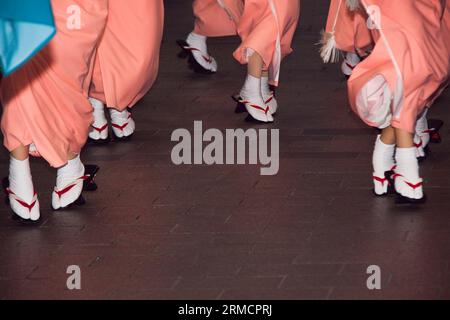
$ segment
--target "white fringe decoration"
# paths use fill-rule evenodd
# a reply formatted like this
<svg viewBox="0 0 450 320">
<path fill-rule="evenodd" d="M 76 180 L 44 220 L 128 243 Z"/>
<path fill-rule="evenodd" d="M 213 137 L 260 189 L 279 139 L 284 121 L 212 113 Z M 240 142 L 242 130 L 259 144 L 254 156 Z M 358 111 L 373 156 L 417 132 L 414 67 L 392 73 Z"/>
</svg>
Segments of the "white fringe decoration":
<svg viewBox="0 0 450 320">
<path fill-rule="evenodd" d="M 360 5 L 360 1 L 358 0 L 346 0 L 347 6 L 350 9 L 348 10 L 354 11 L 358 9 L 359 9 Z"/>
<path fill-rule="evenodd" d="M 321 33 L 322 37 L 320 43 L 321 45 L 320 54 L 322 58 L 325 63 L 335 63 L 339 61 L 340 55 L 340 51 L 336 46 L 335 34 L 323 31 Z"/>
<path fill-rule="evenodd" d="M 321 40 L 319 44 L 321 44 L 320 54 L 325 64 L 326 63 L 334 63 L 339 61 L 340 54 L 340 50 L 336 46 L 336 40 L 334 35 L 338 19 L 343 0 L 340 0 L 338 6 L 335 18 L 334 19 L 334 23 L 331 32 L 327 32 L 323 30 L 321 33 Z"/>
</svg>

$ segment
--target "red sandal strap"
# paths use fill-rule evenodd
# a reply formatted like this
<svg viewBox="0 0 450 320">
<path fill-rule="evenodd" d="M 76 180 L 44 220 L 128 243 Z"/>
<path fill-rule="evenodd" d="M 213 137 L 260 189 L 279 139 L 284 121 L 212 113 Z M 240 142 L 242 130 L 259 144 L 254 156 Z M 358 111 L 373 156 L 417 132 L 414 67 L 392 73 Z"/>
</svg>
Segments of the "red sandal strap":
<svg viewBox="0 0 450 320">
<path fill-rule="evenodd" d="M 61 190 L 57 190 L 55 187 L 54 191 L 58 196 L 60 198 L 65 194 L 68 192 L 77 185 L 80 181 L 82 182 L 89 179 L 91 175 L 87 174 L 79 178 L 72 183 L 67 186 Z"/>
<path fill-rule="evenodd" d="M 352 70 L 353 70 L 357 67 L 350 64 L 346 61 L 345 60 L 345 64 Z"/>
<path fill-rule="evenodd" d="M 415 184 L 414 184 L 410 182 L 405 179 L 404 179 L 404 183 L 410 187 L 415 190 L 418 188 L 423 186 L 423 182 L 422 181 Z M 393 178 L 394 180 L 399 177 L 403 177 L 404 178 L 404 176 L 400 174 L 396 173 L 393 176 Z"/>
<path fill-rule="evenodd" d="M 418 188 L 423 186 L 423 182 L 420 182 L 416 184 L 413 184 L 407 181 L 404 182 L 410 187 L 415 190 Z"/>
<path fill-rule="evenodd" d="M 126 123 L 122 125 L 120 125 L 113 123 L 112 122 L 112 126 L 118 129 L 123 131 L 129 124 L 129 122 Z"/>
<path fill-rule="evenodd" d="M 419 143 L 414 143 L 415 147 L 418 148 L 423 147 L 423 142 L 421 138 Z"/>
<path fill-rule="evenodd" d="M 272 96 L 268 98 L 265 102 L 266 105 L 268 103 L 271 102 L 274 98 L 273 94 Z"/>
<path fill-rule="evenodd" d="M 92 128 L 100 133 L 107 129 L 108 125 L 108 124 L 103 125 L 105 126 L 99 127 L 92 126 Z"/>
<path fill-rule="evenodd" d="M 387 182 L 388 182 L 388 179 L 384 177 L 384 178 L 379 177 L 377 176 L 373 176 L 373 180 L 379 182 L 383 185 Z"/>
<path fill-rule="evenodd" d="M 198 49 L 194 47 L 190 47 L 184 46 L 183 49 L 193 52 L 191 51 L 197 51 L 201 53 L 201 50 Z M 202 57 L 206 62 L 211 63 L 212 63 L 213 60 L 211 56 L 206 56 L 202 54 Z"/>
<path fill-rule="evenodd" d="M 22 199 L 11 190 L 12 189 L 7 188 L 6 191 L 7 194 L 12 196 L 13 199 L 18 203 L 29 210 L 30 213 L 33 208 L 34 208 L 37 202 L 37 193 L 35 192 L 33 196 L 32 203 L 30 204 L 25 201 Z"/>
<path fill-rule="evenodd" d="M 258 105 L 251 104 L 251 102 L 249 101 L 242 101 L 240 102 L 251 107 L 259 110 L 264 112 L 266 114 L 268 113 L 270 109 L 269 108 L 267 105 L 266 108 L 264 108 Z"/>
</svg>

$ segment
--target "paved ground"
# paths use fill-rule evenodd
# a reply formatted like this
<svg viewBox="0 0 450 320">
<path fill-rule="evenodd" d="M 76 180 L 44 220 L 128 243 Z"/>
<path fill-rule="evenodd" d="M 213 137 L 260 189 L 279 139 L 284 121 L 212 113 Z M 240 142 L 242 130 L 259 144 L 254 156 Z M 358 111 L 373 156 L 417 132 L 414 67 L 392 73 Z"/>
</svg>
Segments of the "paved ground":
<svg viewBox="0 0 450 320">
<path fill-rule="evenodd" d="M 138 130 L 133 140 L 126 143 L 113 143 L 106 147 L 88 147 L 82 158 L 87 162 L 99 164 L 103 170 L 97 179 L 101 190 L 86 195 L 88 205 L 68 212 L 55 213 L 48 209 L 55 173 L 41 161 L 33 161 L 33 171 L 43 210 L 43 224 L 36 228 L 24 227 L 13 221 L 6 206 L 0 207 L 0 298 L 20 298 L 59 299 L 63 298 L 230 299 L 257 298 L 312 299 L 365 298 L 450 298 L 450 186 L 450 136 L 448 126 L 444 128 L 442 145 L 433 145 L 432 153 L 423 166 L 429 202 L 421 208 L 397 207 L 390 198 L 377 199 L 371 194 L 370 159 L 375 132 L 363 125 L 349 110 L 346 99 L 345 83 L 336 66 L 322 66 L 315 44 L 325 19 L 327 1 L 304 1 L 302 20 L 294 44 L 296 51 L 285 63 L 279 92 L 280 112 L 271 128 L 279 128 L 281 133 L 280 173 L 273 177 L 261 177 L 257 166 L 178 166 L 172 165 L 170 133 L 177 128 L 193 128 L 193 120 L 202 120 L 205 127 L 222 129 L 252 127 L 233 112 L 234 106 L 228 96 L 240 87 L 244 71 L 231 57 L 236 38 L 211 40 L 211 50 L 220 63 L 220 73 L 213 76 L 199 76 L 188 71 L 185 62 L 176 57 L 178 50 L 174 42 L 191 29 L 190 1 L 171 0 L 167 3 L 167 27 L 163 46 L 160 77 L 153 89 L 135 109 Z M 66 290 L 66 267 L 79 264 L 82 272 L 82 291 Z M 369 291 L 366 286 L 366 268 L 370 265 L 381 266 L 382 291 Z M 433 107 L 432 116 L 450 123 L 449 92 Z M 7 155 L 3 153 L 0 160 L 0 173 L 7 175 Z"/>
</svg>

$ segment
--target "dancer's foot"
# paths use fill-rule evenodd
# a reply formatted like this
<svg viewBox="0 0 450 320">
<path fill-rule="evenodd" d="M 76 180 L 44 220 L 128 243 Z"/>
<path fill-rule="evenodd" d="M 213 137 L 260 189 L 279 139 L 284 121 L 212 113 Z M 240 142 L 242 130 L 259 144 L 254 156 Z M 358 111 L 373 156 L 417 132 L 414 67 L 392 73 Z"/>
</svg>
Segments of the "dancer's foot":
<svg viewBox="0 0 450 320">
<path fill-rule="evenodd" d="M 425 159 L 426 155 L 426 150 L 425 152 L 426 147 L 425 143 L 422 137 L 425 137 L 425 135 L 419 136 L 421 135 L 416 134 L 414 137 L 414 145 L 416 149 L 416 156 L 419 161 Z M 428 141 L 429 143 L 429 138 Z"/>
<path fill-rule="evenodd" d="M 375 194 L 380 196 L 388 193 L 389 191 L 390 183 L 386 176 L 386 173 L 392 171 L 395 167 L 394 155 L 395 151 L 395 144 L 389 145 L 382 142 L 380 134 L 379 136 L 378 134 L 375 144 L 372 161 L 374 170 L 373 174 L 374 190 Z"/>
<path fill-rule="evenodd" d="M 29 155 L 31 155 L 33 157 L 41 157 L 41 156 L 35 145 L 36 144 L 31 143 L 29 146 Z"/>
<path fill-rule="evenodd" d="M 427 117 L 428 109 L 424 110 L 421 116 L 417 119 L 416 124 L 415 132 L 416 136 L 415 139 L 415 143 L 416 143 L 420 140 L 423 150 L 427 147 L 429 143 L 431 138 Z"/>
<path fill-rule="evenodd" d="M 81 194 L 83 190 L 83 184 L 86 178 L 85 173 L 85 168 L 80 159 L 79 154 L 77 157 L 71 160 L 64 166 L 58 169 L 56 185 L 52 194 L 52 206 L 54 210 L 65 208 L 76 202 L 81 198 Z"/>
<path fill-rule="evenodd" d="M 261 122 L 273 122 L 274 120 L 270 112 L 270 108 L 266 105 L 261 94 L 261 79 L 248 75 L 246 79 L 245 83 L 240 93 L 241 102 L 245 107 L 251 117 Z"/>
<path fill-rule="evenodd" d="M 186 40 L 178 40 L 177 42 L 180 47 L 187 52 L 190 57 L 192 61 L 198 68 L 193 68 L 197 71 L 201 70 L 206 72 L 213 73 L 217 72 L 218 66 L 216 61 L 213 57 L 209 55 L 206 42 L 207 37 L 200 35 L 191 32 L 188 36 Z"/>
<path fill-rule="evenodd" d="M 119 111 L 115 109 L 109 109 L 110 111 L 112 129 L 115 136 L 120 139 L 127 138 L 132 136 L 135 130 L 135 123 L 130 112 L 126 109 L 123 111 Z"/>
<path fill-rule="evenodd" d="M 40 208 L 38 198 L 33 185 L 30 167 L 29 158 L 22 161 L 18 160 L 11 156 L 10 161 L 9 179 L 8 184 L 6 187 L 6 191 L 8 195 L 9 201 L 12 211 L 22 219 L 36 221 L 40 219 Z"/>
<path fill-rule="evenodd" d="M 345 55 L 344 61 L 342 62 L 341 69 L 343 73 L 346 77 L 350 77 L 352 74 L 354 69 L 361 61 L 361 60 L 357 54 L 351 52 L 347 52 Z"/>
<path fill-rule="evenodd" d="M 108 137 L 108 125 L 104 110 L 104 104 L 99 100 L 92 98 L 88 98 L 92 106 L 94 111 L 93 110 L 94 121 L 91 127 L 89 134 L 89 138 L 94 141 L 99 142 L 106 141 Z"/>
<path fill-rule="evenodd" d="M 396 159 L 397 165 L 394 176 L 395 180 L 395 189 L 402 202 L 419 202 L 424 200 L 423 183 L 423 179 L 419 175 L 419 165 L 416 156 L 416 147 L 410 148 L 397 148 L 396 153 Z"/>
<path fill-rule="evenodd" d="M 269 81 L 268 77 L 263 76 L 261 79 L 261 92 L 263 100 L 266 106 L 268 106 L 270 114 L 273 115 L 277 112 L 278 106 L 278 104 L 273 92 L 270 88 Z"/>
</svg>

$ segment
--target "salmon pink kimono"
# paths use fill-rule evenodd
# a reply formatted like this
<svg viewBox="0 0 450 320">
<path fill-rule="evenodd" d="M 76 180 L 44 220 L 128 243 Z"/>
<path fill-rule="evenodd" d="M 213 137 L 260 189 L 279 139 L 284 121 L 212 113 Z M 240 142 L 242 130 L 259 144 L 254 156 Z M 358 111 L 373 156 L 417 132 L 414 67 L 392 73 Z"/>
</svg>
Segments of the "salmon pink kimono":
<svg viewBox="0 0 450 320">
<path fill-rule="evenodd" d="M 442 91 L 448 80 L 450 60 L 448 27 L 450 18 L 447 4 L 441 0 L 404 0 L 400 1 L 382 0 L 363 0 L 362 3 L 370 19 L 369 24 L 377 40 L 373 51 L 370 56 L 356 67 L 348 83 L 350 102 L 353 110 L 369 125 L 382 128 L 390 125 L 414 134 L 416 120 L 425 108 L 430 106 L 434 100 Z"/>
<path fill-rule="evenodd" d="M 331 0 L 330 5 L 326 28 L 324 33 L 322 42 L 324 46 L 331 46 L 328 50 L 339 50 L 345 52 L 350 52 L 365 56 L 367 51 L 369 50 L 373 43 L 372 33 L 368 28 L 366 23 L 367 17 L 364 11 L 360 9 L 353 11 L 351 11 L 347 5 L 346 0 Z M 329 52 L 327 58 L 323 56 L 325 62 L 334 62 L 338 57 L 338 52 L 333 53 Z"/>
<path fill-rule="evenodd" d="M 6 148 L 11 151 L 22 145 L 26 146 L 34 143 L 40 154 L 54 167 L 59 167 L 67 163 L 68 152 L 79 153 L 87 138 L 88 131 L 92 121 L 92 108 L 87 100 L 87 96 L 92 75 L 93 65 L 95 53 L 106 23 L 108 11 L 108 2 L 104 0 L 89 1 L 79 0 L 52 0 L 52 7 L 57 33 L 47 46 L 16 72 L 2 80 L 1 91 L 1 101 L 4 108 L 1 124 Z"/>
<path fill-rule="evenodd" d="M 232 36 L 237 34 L 237 22 L 241 13 L 239 9 L 239 2 L 242 3 L 242 0 L 195 0 L 193 3 L 193 9 L 195 20 L 194 33 L 208 37 L 217 37 Z M 238 10 L 235 12 L 232 10 Z"/>
<path fill-rule="evenodd" d="M 132 107 L 145 95 L 155 82 L 158 73 L 160 52 L 164 23 L 164 7 L 163 0 L 109 0 L 107 25 L 97 52 L 92 82 L 89 95 L 103 102 L 108 106 L 122 111 L 128 107 Z"/>
<path fill-rule="evenodd" d="M 257 52 L 262 58 L 269 71 L 270 82 L 274 85 L 278 84 L 281 60 L 292 52 L 291 44 L 298 23 L 300 11 L 300 0 L 196 0 L 193 5 L 196 18 L 194 33 L 210 37 L 229 36 L 237 34 L 241 37 L 242 43 L 234 53 L 234 57 L 242 64 L 246 64 L 252 52 Z"/>
<path fill-rule="evenodd" d="M 234 56 L 240 63 L 245 64 L 253 52 L 257 52 L 262 58 L 266 67 L 269 69 L 269 77 L 271 84 L 277 85 L 279 80 L 281 60 L 292 52 L 291 43 L 298 24 L 300 11 L 300 0 L 245 0 L 243 11 L 238 24 L 238 33 L 242 40 L 242 42 L 238 49 L 234 52 Z"/>
</svg>

